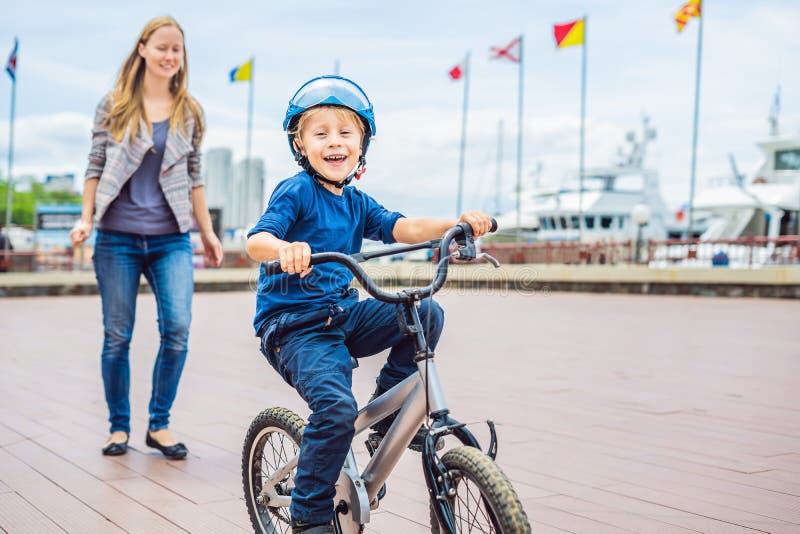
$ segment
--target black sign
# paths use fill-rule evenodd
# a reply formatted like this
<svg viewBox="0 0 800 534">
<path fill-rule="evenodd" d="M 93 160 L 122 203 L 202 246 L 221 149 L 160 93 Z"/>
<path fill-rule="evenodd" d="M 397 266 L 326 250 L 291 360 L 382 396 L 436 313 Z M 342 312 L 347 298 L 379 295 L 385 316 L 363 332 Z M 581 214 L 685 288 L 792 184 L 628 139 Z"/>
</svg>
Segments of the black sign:
<svg viewBox="0 0 800 534">
<path fill-rule="evenodd" d="M 76 213 L 57 213 L 39 212 L 37 214 L 36 227 L 37 230 L 71 230 L 81 216 L 80 212 Z"/>
<path fill-rule="evenodd" d="M 216 235 L 221 239 L 222 233 L 222 208 L 209 208 L 209 212 L 213 230 Z"/>
<path fill-rule="evenodd" d="M 209 213 L 213 231 L 219 239 L 222 239 L 222 208 L 209 208 Z M 195 220 L 193 218 L 192 225 L 190 231 L 195 232 L 199 232 L 199 228 Z"/>
</svg>

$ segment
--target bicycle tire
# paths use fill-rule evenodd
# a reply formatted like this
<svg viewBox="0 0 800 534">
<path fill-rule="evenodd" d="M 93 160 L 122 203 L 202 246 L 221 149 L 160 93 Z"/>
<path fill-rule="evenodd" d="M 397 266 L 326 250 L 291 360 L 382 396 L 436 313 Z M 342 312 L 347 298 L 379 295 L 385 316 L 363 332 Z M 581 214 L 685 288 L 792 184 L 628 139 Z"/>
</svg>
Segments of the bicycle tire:
<svg viewBox="0 0 800 534">
<path fill-rule="evenodd" d="M 531 527 L 527 516 L 511 483 L 498 465 L 487 455 L 475 447 L 461 446 L 447 452 L 441 459 L 451 477 L 456 493 L 450 500 L 454 515 L 454 521 L 457 532 L 487 532 L 504 534 L 531 533 Z M 431 533 L 438 534 L 442 531 L 431 502 L 430 509 Z"/>
<path fill-rule="evenodd" d="M 272 508 L 257 503 L 256 498 L 261 492 L 263 483 L 275 470 L 277 465 L 287 462 L 298 453 L 306 421 L 288 409 L 278 407 L 266 409 L 257 415 L 249 427 L 244 442 L 242 456 L 242 476 L 245 501 L 254 532 L 266 534 L 287 534 L 291 532 L 291 519 L 288 508 Z M 289 496 L 294 485 L 295 468 L 282 484 L 283 489 L 278 491 Z"/>
</svg>

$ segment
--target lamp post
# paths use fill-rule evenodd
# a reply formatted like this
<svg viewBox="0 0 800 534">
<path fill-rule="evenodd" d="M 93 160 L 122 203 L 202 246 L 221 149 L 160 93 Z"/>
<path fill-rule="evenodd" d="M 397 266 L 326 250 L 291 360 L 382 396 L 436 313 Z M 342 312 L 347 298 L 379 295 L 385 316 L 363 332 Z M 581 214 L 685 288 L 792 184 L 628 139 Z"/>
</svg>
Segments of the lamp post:
<svg viewBox="0 0 800 534">
<path fill-rule="evenodd" d="M 648 205 L 641 203 L 634 206 L 631 213 L 631 218 L 637 225 L 637 232 L 635 250 L 635 263 L 639 265 L 641 251 L 643 227 L 648 223 L 651 215 L 651 210 Z"/>
</svg>

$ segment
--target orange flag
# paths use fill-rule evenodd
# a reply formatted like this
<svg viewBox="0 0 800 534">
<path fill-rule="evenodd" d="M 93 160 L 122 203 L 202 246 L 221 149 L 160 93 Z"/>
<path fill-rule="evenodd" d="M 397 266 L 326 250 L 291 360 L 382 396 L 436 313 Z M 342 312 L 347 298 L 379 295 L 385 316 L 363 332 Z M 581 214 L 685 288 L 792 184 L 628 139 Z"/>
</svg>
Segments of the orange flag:
<svg viewBox="0 0 800 534">
<path fill-rule="evenodd" d="M 691 17 L 701 17 L 701 0 L 690 0 L 680 8 L 676 13 L 674 19 L 677 26 L 677 31 L 681 33 Z"/>
<path fill-rule="evenodd" d="M 575 21 L 563 24 L 554 24 L 554 36 L 557 48 L 563 48 L 569 46 L 580 45 L 584 44 L 585 30 L 585 19 L 580 19 Z"/>
</svg>

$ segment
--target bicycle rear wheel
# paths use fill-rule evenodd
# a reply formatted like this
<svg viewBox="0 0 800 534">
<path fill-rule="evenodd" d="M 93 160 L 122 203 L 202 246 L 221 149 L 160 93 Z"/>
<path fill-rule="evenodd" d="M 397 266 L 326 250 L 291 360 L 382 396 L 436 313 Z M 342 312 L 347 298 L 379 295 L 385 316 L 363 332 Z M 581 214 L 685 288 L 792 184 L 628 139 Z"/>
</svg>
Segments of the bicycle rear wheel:
<svg viewBox="0 0 800 534">
<path fill-rule="evenodd" d="M 510 482 L 497 464 L 483 452 L 473 447 L 462 446 L 450 450 L 442 457 L 442 461 L 451 477 L 453 487 L 456 491 L 455 495 L 449 499 L 457 532 L 482 533 L 531 533 L 531 527 L 517 495 Z M 432 504 L 430 508 L 431 524 L 431 532 L 437 534 L 443 531 L 439 523 Z"/>
<path fill-rule="evenodd" d="M 242 456 L 242 472 L 245 500 L 249 516 L 255 532 L 267 534 L 287 534 L 291 532 L 291 519 L 288 507 L 271 507 L 260 504 L 257 500 L 262 491 L 264 483 L 282 466 L 298 454 L 305 424 L 302 418 L 286 408 L 270 408 L 261 412 L 252 422 L 245 438 Z M 294 485 L 295 467 L 275 488 L 278 495 L 290 495 Z"/>
</svg>

